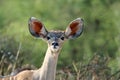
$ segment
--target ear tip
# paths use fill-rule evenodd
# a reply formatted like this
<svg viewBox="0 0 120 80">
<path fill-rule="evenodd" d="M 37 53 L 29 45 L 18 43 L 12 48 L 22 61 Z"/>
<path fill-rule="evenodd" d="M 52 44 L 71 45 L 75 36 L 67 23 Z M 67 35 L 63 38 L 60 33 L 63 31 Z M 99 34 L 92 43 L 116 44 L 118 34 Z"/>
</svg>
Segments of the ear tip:
<svg viewBox="0 0 120 80">
<path fill-rule="evenodd" d="M 35 20 L 37 18 L 33 17 L 30 17 L 30 20 Z"/>
<path fill-rule="evenodd" d="M 80 18 L 78 18 L 75 20 L 84 21 L 84 19 L 79 17 Z"/>
</svg>

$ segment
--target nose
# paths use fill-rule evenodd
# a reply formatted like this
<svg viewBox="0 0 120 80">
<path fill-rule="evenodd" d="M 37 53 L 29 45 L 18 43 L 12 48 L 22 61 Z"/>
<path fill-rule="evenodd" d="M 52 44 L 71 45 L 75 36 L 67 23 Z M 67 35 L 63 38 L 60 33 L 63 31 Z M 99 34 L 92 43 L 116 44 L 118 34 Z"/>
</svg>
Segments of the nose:
<svg viewBox="0 0 120 80">
<path fill-rule="evenodd" d="M 56 42 L 53 42 L 52 45 L 54 46 L 58 46 L 60 45 Z"/>
</svg>

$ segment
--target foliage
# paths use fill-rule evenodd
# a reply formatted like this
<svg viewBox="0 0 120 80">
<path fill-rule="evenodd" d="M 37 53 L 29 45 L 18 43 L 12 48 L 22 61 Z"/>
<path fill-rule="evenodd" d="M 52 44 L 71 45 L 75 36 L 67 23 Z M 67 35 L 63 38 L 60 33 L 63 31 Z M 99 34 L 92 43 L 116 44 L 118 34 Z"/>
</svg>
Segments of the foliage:
<svg viewBox="0 0 120 80">
<path fill-rule="evenodd" d="M 90 60 L 87 64 L 82 63 L 82 62 L 77 63 L 73 63 L 73 64 L 67 67 L 66 68 L 59 71 L 58 71 L 57 75 L 57 79 L 55 80 L 119 80 L 120 78 L 120 70 L 116 71 L 115 73 L 111 73 L 111 68 L 107 66 L 109 61 L 109 57 L 107 56 L 101 56 L 97 54 L 95 54 Z"/>
<path fill-rule="evenodd" d="M 71 40 L 67 41 L 64 45 L 58 61 L 58 68 L 64 67 L 68 65 L 72 62 L 78 62 L 82 61 L 84 63 L 88 63 L 88 61 L 93 55 L 93 54 L 97 53 L 101 55 L 107 55 L 111 58 L 108 64 L 112 69 L 111 71 L 112 73 L 118 70 L 120 65 L 119 61 L 120 55 L 120 42 L 119 44 L 120 38 L 120 23 L 119 25 L 120 19 L 120 1 L 118 0 L 50 0 L 52 1 L 44 0 L 10 0 L 4 1 L 6 0 L 0 0 L 0 52 L 0 59 L 1 61 L 3 55 L 5 54 L 10 52 L 12 55 L 16 56 L 17 51 L 20 43 L 21 43 L 21 46 L 19 58 L 16 68 L 17 67 L 28 63 L 37 67 L 41 66 L 41 64 L 43 60 L 47 46 L 42 40 L 38 39 L 34 39 L 30 34 L 28 30 L 28 19 L 32 16 L 34 16 L 41 19 L 45 25 L 47 29 L 51 30 L 52 29 L 58 29 L 63 30 L 68 26 L 69 22 L 78 17 L 80 17 L 84 18 L 85 24 L 84 31 L 81 37 L 75 40 Z M 10 60 L 7 61 L 11 64 Z M 10 56 L 7 57 L 10 58 Z M 1 69 L 1 64 L 0 67 Z M 4 54 L 3 53 L 4 50 Z"/>
</svg>

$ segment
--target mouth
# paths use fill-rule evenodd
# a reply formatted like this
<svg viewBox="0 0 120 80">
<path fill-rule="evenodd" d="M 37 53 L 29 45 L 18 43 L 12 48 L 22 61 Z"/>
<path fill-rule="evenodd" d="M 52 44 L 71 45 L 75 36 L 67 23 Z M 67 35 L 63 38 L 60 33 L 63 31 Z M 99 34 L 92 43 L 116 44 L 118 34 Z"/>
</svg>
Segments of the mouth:
<svg viewBox="0 0 120 80">
<path fill-rule="evenodd" d="M 57 49 L 57 46 L 53 46 L 53 49 Z"/>
<path fill-rule="evenodd" d="M 51 50 L 54 52 L 60 51 L 59 50 L 59 46 L 51 46 Z"/>
</svg>

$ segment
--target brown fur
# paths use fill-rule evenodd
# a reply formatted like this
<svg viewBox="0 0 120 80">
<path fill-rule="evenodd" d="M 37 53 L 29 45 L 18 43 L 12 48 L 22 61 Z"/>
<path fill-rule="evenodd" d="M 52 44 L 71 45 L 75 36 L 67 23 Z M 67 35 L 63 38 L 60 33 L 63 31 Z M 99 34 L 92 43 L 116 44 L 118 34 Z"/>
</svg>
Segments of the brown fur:
<svg viewBox="0 0 120 80">
<path fill-rule="evenodd" d="M 68 37 L 72 38 L 70 37 L 74 38 L 77 36 L 75 35 L 79 35 L 79 37 L 82 31 L 81 29 L 80 31 L 80 27 L 83 27 L 83 25 L 78 25 L 84 22 L 81 20 L 83 19 L 79 18 L 73 21 L 72 22 L 68 28 L 67 28 L 65 32 L 63 31 L 59 31 L 47 32 L 47 31 L 41 22 L 36 19 L 37 18 L 32 17 L 29 22 L 29 28 L 30 32 L 34 37 L 38 37 L 43 39 L 48 43 L 48 47 L 43 63 L 40 69 L 36 70 L 25 70 L 21 72 L 14 76 L 10 76 L 2 78 L 0 78 L 0 80 L 55 80 L 56 69 L 57 61 L 59 54 L 60 51 L 62 47 L 63 42 L 68 39 Z M 66 38 L 65 40 L 61 38 L 62 37 Z M 54 43 L 58 45 L 56 45 L 52 44 Z M 67 35 L 64 33 L 68 33 Z M 49 37 L 49 39 L 46 38 Z M 80 34 L 76 34 L 77 33 L 78 33 Z M 45 37 L 40 37 L 43 36 Z"/>
<path fill-rule="evenodd" d="M 23 71 L 14 76 L 7 76 L 3 78 L 0 78 L 0 80 L 34 80 L 32 79 L 34 70 L 26 70 L 24 71 Z"/>
</svg>

